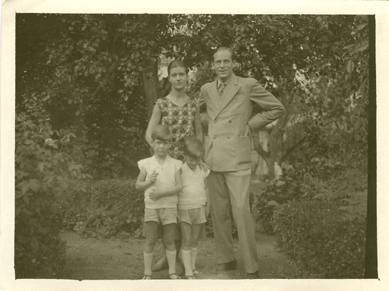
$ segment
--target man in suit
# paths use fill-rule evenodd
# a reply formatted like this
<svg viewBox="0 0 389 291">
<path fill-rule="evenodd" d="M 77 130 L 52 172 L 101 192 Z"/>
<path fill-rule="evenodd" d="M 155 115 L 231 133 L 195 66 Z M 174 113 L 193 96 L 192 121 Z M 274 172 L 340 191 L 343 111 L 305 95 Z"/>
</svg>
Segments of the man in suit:
<svg viewBox="0 0 389 291">
<path fill-rule="evenodd" d="M 284 107 L 274 96 L 263 88 L 255 79 L 236 77 L 233 72 L 234 62 L 234 53 L 231 48 L 221 47 L 213 55 L 213 68 L 217 76 L 216 80 L 201 87 L 200 97 L 206 104 L 209 118 L 208 127 L 208 134 L 204 140 L 205 151 L 204 160 L 211 170 L 208 180 L 210 196 L 211 212 L 216 248 L 218 256 L 218 264 L 214 270 L 221 271 L 236 269 L 237 262 L 234 255 L 231 222 L 229 211 L 229 201 L 231 203 L 234 220 L 238 230 L 239 245 L 242 252 L 245 269 L 249 278 L 258 278 L 258 265 L 254 227 L 249 204 L 251 169 L 250 135 L 251 131 L 260 129 L 284 114 Z M 258 105 L 263 111 L 251 117 L 254 104 Z"/>
</svg>

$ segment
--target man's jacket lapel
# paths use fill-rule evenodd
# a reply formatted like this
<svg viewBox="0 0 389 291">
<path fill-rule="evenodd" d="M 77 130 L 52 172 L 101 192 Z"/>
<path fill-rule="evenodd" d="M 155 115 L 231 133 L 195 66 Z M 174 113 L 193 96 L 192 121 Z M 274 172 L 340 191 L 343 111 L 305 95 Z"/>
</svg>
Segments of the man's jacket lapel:
<svg viewBox="0 0 389 291">
<path fill-rule="evenodd" d="M 216 117 L 230 102 L 239 90 L 240 89 L 240 85 L 238 83 L 238 77 L 232 74 L 230 82 L 228 83 L 223 95 L 221 99 L 221 101 L 217 109 Z"/>
</svg>

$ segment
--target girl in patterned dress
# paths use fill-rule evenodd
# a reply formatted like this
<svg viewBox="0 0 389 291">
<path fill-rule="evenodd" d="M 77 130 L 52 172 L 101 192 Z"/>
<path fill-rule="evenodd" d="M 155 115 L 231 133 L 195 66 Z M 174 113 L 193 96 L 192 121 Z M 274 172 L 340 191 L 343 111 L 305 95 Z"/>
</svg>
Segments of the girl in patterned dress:
<svg viewBox="0 0 389 291">
<path fill-rule="evenodd" d="M 194 136 L 203 141 L 203 134 L 200 120 L 199 103 L 198 99 L 192 99 L 187 95 L 185 91 L 188 80 L 188 70 L 182 61 L 177 60 L 171 62 L 168 67 L 168 77 L 171 84 L 171 91 L 166 97 L 158 99 L 154 107 L 146 132 L 146 140 L 151 147 L 152 141 L 151 134 L 158 124 L 167 125 L 172 133 L 172 145 L 168 153 L 174 158 L 184 162 L 184 148 L 185 142 L 188 137 Z M 167 266 L 167 261 L 164 255 L 156 264 L 153 268 L 153 271 L 161 270 Z M 181 245 L 181 235 L 179 227 L 177 227 L 175 242 L 177 253 L 177 261 Z M 177 263 L 175 267 L 183 269 L 181 264 Z M 176 273 L 182 273 L 178 271 Z"/>
<path fill-rule="evenodd" d="M 192 99 L 186 94 L 185 90 L 188 79 L 187 69 L 183 62 L 177 60 L 170 63 L 168 67 L 168 75 L 172 88 L 170 94 L 163 98 L 158 99 L 152 113 L 146 133 L 146 140 L 151 146 L 151 133 L 155 127 L 159 124 L 165 125 L 169 127 L 173 136 L 173 143 L 169 154 L 174 158 L 183 161 L 184 159 L 183 149 L 185 140 L 191 136 L 195 136 L 202 141 L 203 139 L 202 129 L 200 121 L 199 103 L 198 99 Z"/>
</svg>

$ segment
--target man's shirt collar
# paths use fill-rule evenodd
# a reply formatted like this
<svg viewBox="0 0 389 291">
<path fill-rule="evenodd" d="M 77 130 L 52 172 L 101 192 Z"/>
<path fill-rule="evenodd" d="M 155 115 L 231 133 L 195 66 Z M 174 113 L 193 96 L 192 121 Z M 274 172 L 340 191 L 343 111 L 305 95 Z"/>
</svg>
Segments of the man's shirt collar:
<svg viewBox="0 0 389 291">
<path fill-rule="evenodd" d="M 231 77 L 225 82 L 221 82 L 221 81 L 218 77 L 217 80 L 217 85 L 216 83 L 218 89 L 222 83 L 226 84 L 226 85 L 231 81 Z"/>
</svg>

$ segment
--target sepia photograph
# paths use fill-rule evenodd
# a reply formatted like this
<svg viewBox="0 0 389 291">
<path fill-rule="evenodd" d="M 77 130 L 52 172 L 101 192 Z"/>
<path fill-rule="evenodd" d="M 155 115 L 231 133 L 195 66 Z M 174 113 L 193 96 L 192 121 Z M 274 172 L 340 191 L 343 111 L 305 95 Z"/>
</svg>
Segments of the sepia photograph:
<svg viewBox="0 0 389 291">
<path fill-rule="evenodd" d="M 269 289 L 308 289 L 308 282 L 318 289 L 323 284 L 337 288 L 337 279 L 358 279 L 359 285 L 380 287 L 379 250 L 377 191 L 377 103 L 378 77 L 377 33 L 382 32 L 381 20 L 371 11 L 350 13 L 310 12 L 304 14 L 253 11 L 188 12 L 119 11 L 70 11 L 22 9 L 14 12 L 13 76 L 6 78 L 14 83 L 13 97 L 2 94 L 2 112 L 5 98 L 14 99 L 7 121 L 2 113 L 2 159 L 4 163 L 4 134 L 14 137 L 7 141 L 12 151 L 8 186 L 14 194 L 4 197 L 4 168 L 2 163 L 2 201 L 13 214 L 1 223 L 13 237 L 7 240 L 8 255 L 1 262 L 7 262 L 7 283 L 30 283 L 20 290 L 37 290 L 48 281 L 52 290 L 94 290 L 84 283 L 119 282 L 113 290 L 134 290 L 167 286 L 197 290 L 213 286 L 222 290 L 258 289 L 266 283 Z M 12 134 L 3 129 L 5 121 L 12 125 Z M 345 289 L 356 280 L 342 280 Z M 3 232 L 1 246 L 5 249 L 5 236 Z M 2 86 L 5 77 L 2 64 Z"/>
</svg>

